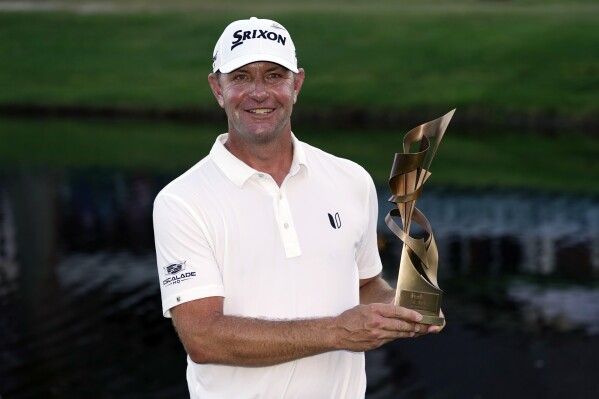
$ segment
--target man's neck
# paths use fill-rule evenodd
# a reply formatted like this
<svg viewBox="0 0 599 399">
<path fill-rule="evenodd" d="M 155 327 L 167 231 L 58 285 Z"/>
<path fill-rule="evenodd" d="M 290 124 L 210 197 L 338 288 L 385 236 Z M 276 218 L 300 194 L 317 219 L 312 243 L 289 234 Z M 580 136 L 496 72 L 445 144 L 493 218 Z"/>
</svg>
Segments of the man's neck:
<svg viewBox="0 0 599 399">
<path fill-rule="evenodd" d="M 272 142 L 257 144 L 248 143 L 242 140 L 238 140 L 233 136 L 230 135 L 224 147 L 237 158 L 252 168 L 261 172 L 269 174 L 279 186 L 281 186 L 291 167 L 293 156 L 293 143 L 290 132 L 289 133 Z"/>
</svg>

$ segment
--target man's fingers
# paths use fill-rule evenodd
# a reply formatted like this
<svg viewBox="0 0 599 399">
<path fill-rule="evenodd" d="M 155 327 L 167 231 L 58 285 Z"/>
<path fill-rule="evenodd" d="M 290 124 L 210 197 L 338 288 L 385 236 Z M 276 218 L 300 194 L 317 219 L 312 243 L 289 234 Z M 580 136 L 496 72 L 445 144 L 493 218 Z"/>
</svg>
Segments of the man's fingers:
<svg viewBox="0 0 599 399">
<path fill-rule="evenodd" d="M 428 326 L 425 326 L 421 324 L 407 321 L 401 319 L 391 318 L 384 318 L 385 321 L 381 327 L 385 330 L 390 332 L 393 334 L 399 334 L 403 337 L 406 336 L 412 336 L 420 332 L 426 331 Z"/>
<path fill-rule="evenodd" d="M 441 326 L 431 325 L 430 327 L 429 325 L 427 332 L 430 333 L 436 333 L 440 332 L 442 328 Z"/>
<path fill-rule="evenodd" d="M 419 336 L 431 333 L 438 333 L 445 327 L 445 323 L 441 326 L 419 323 L 422 319 L 422 315 L 415 311 L 404 307 L 387 304 L 379 304 L 382 305 L 374 310 L 387 319 L 394 319 L 397 323 L 391 323 L 384 327 L 393 331 L 411 332 L 415 333 L 409 336 Z M 439 313 L 443 318 L 443 312 Z"/>
<path fill-rule="evenodd" d="M 413 322 L 418 322 L 422 320 L 422 315 L 415 311 L 404 307 L 391 305 L 392 304 L 376 304 L 377 306 L 376 310 L 384 317 L 398 319 Z"/>
<path fill-rule="evenodd" d="M 428 333 L 438 333 L 444 329 L 446 325 L 446 321 L 444 320 L 443 324 L 439 326 L 435 325 L 429 326 L 427 330 Z M 441 315 L 443 315 L 442 313 L 441 311 Z"/>
</svg>

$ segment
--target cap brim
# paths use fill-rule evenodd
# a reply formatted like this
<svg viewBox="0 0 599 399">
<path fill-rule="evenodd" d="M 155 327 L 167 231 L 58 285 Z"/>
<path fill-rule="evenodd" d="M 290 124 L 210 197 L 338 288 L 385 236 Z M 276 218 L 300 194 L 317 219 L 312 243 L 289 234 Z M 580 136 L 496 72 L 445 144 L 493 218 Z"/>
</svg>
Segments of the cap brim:
<svg viewBox="0 0 599 399">
<path fill-rule="evenodd" d="M 264 61 L 276 63 L 286 68 L 295 73 L 299 73 L 297 66 L 290 63 L 286 60 L 282 58 L 273 55 L 267 54 L 252 54 L 238 57 L 222 65 L 217 69 L 224 73 L 229 73 L 245 65 L 255 62 Z"/>
</svg>

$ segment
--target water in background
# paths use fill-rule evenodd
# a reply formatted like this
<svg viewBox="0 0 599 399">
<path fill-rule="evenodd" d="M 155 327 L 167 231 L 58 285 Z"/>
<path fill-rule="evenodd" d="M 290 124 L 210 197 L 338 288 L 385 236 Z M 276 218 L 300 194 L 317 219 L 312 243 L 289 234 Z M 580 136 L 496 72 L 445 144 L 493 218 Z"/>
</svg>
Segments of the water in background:
<svg viewBox="0 0 599 399">
<path fill-rule="evenodd" d="M 173 177 L 108 171 L 61 172 L 29 169 L 15 171 L 0 181 L 0 398 L 186 398 L 185 355 L 168 319 L 162 318 L 151 222 L 152 201 L 157 192 Z M 443 306 L 449 322 L 442 334 L 394 343 L 366 354 L 370 399 L 401 398 L 589 397 L 598 391 L 599 382 L 592 376 L 599 350 L 599 289 L 596 282 L 599 271 L 599 200 L 593 197 L 517 192 L 458 192 L 428 187 L 418 205 L 432 223 L 440 253 L 440 285 L 445 289 Z M 394 283 L 401 246 L 390 234 L 381 219 L 390 207 L 385 201 L 387 188 L 381 188 L 380 219 L 381 251 L 388 280 Z"/>
</svg>

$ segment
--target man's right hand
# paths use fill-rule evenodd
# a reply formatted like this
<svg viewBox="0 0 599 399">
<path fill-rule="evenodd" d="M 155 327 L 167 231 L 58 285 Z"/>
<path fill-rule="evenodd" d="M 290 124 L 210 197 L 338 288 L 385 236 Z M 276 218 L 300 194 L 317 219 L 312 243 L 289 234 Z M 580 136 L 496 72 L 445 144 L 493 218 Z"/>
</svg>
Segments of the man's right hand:
<svg viewBox="0 0 599 399">
<path fill-rule="evenodd" d="M 396 339 L 415 337 L 428 331 L 428 325 L 417 323 L 423 318 L 418 312 L 402 307 L 389 304 L 374 303 L 365 305 L 359 305 L 344 312 L 336 318 L 337 339 L 340 349 L 344 349 L 357 352 L 372 350 Z"/>
</svg>

